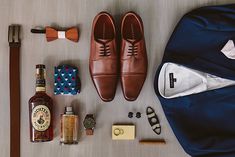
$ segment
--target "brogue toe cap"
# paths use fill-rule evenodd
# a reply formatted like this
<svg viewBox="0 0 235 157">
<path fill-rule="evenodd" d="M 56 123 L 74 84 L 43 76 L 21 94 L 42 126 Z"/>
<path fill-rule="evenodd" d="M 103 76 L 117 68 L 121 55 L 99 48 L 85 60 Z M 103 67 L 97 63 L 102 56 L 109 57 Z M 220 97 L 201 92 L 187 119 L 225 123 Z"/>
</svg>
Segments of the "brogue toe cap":
<svg viewBox="0 0 235 157">
<path fill-rule="evenodd" d="M 94 76 L 93 79 L 95 86 L 100 97 L 103 101 L 108 102 L 113 100 L 115 96 L 117 83 L 117 76 Z"/>
<path fill-rule="evenodd" d="M 126 100 L 131 101 L 135 101 L 138 97 L 141 91 L 141 90 L 146 78 L 146 75 L 142 74 L 144 75 L 132 75 L 122 76 L 121 79 L 122 87 L 124 96 Z"/>
</svg>

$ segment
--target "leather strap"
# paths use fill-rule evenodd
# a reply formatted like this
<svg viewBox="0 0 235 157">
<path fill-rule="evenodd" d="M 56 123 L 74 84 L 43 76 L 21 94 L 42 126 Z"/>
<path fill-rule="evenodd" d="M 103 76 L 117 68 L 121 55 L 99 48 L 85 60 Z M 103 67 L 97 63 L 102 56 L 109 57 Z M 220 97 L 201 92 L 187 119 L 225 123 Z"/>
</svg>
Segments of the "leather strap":
<svg viewBox="0 0 235 157">
<path fill-rule="evenodd" d="M 86 135 L 93 135 L 94 130 L 92 129 L 86 129 Z"/>
<path fill-rule="evenodd" d="M 10 48 L 10 157 L 20 157 L 20 43 L 11 43 L 9 44 Z"/>
</svg>

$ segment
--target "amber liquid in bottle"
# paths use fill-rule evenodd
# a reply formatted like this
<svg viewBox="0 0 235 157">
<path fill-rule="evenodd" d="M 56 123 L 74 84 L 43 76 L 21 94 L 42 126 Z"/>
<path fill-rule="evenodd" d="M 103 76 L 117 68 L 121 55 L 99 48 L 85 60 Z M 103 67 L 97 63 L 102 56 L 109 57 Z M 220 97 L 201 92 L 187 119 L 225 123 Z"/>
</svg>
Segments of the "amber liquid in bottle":
<svg viewBox="0 0 235 157">
<path fill-rule="evenodd" d="M 61 115 L 61 136 L 60 143 L 63 144 L 77 144 L 78 142 L 78 115 L 74 114 L 73 109 L 72 107 L 65 107 L 65 110 L 64 114 Z"/>
<path fill-rule="evenodd" d="M 46 94 L 45 70 L 45 65 L 36 65 L 36 92 L 34 96 L 30 98 L 29 103 L 29 109 L 30 129 L 30 138 L 31 142 L 42 142 L 51 141 L 53 138 L 53 118 L 52 120 L 53 114 L 53 102 L 51 98 Z"/>
</svg>

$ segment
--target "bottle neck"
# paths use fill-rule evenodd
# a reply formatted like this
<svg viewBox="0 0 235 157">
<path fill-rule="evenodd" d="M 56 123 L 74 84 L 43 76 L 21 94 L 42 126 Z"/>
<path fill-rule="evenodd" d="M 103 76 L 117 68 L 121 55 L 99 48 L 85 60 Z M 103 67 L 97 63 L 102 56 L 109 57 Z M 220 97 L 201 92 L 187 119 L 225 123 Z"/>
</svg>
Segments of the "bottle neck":
<svg viewBox="0 0 235 157">
<path fill-rule="evenodd" d="M 36 92 L 45 92 L 46 90 L 46 83 L 44 78 L 37 78 L 36 81 Z"/>
<path fill-rule="evenodd" d="M 46 87 L 45 74 L 45 69 L 43 68 L 37 68 L 36 73 L 36 92 L 45 92 L 46 91 Z"/>
<path fill-rule="evenodd" d="M 46 91 L 46 87 L 36 87 L 36 92 L 40 92 L 41 94 L 41 92 L 45 93 Z"/>
</svg>

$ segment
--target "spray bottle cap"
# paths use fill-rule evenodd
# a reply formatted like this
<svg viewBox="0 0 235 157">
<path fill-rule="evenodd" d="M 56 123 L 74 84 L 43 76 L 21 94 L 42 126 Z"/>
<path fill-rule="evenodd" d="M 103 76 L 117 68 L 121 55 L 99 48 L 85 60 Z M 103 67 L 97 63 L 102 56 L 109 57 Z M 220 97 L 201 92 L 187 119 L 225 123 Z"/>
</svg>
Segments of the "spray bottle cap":
<svg viewBox="0 0 235 157">
<path fill-rule="evenodd" d="M 65 107 L 65 114 L 71 114 L 69 115 L 74 114 L 73 111 L 73 107 L 72 106 L 69 106 Z"/>
</svg>

